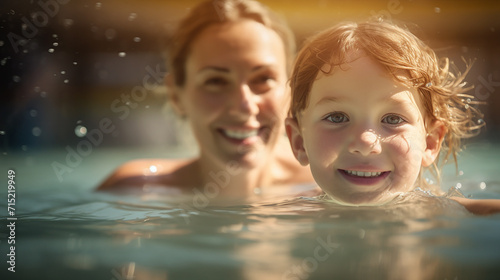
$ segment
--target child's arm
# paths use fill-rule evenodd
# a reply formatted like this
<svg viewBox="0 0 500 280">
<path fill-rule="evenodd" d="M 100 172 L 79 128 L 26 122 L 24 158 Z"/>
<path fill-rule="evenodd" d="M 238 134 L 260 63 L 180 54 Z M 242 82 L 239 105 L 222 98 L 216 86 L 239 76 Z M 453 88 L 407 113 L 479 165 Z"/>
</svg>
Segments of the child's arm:
<svg viewBox="0 0 500 280">
<path fill-rule="evenodd" d="M 465 207 L 469 211 L 474 214 L 479 215 L 487 215 L 491 214 L 500 213 L 500 199 L 471 199 L 459 197 L 449 197 L 456 201 Z"/>
</svg>

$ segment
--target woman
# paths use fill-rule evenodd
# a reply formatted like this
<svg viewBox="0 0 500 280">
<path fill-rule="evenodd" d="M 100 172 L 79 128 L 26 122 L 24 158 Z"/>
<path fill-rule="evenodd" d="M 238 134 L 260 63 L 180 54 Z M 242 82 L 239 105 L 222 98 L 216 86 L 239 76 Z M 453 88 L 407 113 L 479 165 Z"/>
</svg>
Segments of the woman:
<svg viewBox="0 0 500 280">
<path fill-rule="evenodd" d="M 165 78 L 170 102 L 177 113 L 188 120 L 200 148 L 200 153 L 197 158 L 184 160 L 169 160 L 147 159 L 128 162 L 117 169 L 98 189 L 102 190 L 121 189 L 125 187 L 143 187 L 152 185 L 173 186 L 182 191 L 210 193 L 228 197 L 244 197 L 266 190 L 266 186 L 298 184 L 313 181 L 309 171 L 296 163 L 284 134 L 283 125 L 289 99 L 287 83 L 288 71 L 295 50 L 293 36 L 284 23 L 258 2 L 239 0 L 208 1 L 200 4 L 183 20 L 171 39 L 172 43 L 168 50 L 169 59 L 168 66 L 169 72 Z"/>
</svg>

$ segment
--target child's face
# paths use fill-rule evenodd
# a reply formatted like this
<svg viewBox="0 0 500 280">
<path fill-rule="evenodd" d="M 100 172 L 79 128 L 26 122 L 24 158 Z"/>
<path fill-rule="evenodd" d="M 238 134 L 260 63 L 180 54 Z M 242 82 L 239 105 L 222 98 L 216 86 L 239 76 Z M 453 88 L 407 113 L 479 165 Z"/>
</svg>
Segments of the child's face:
<svg viewBox="0 0 500 280">
<path fill-rule="evenodd" d="M 295 155 L 302 165 L 309 164 L 315 180 L 324 191 L 337 201 L 350 204 L 373 204 L 386 202 L 400 192 L 406 192 L 413 188 L 422 166 L 428 166 L 433 162 L 439 151 L 442 136 L 432 132 L 427 136 L 417 90 L 406 86 L 394 80 L 384 68 L 366 56 L 362 56 L 356 60 L 336 68 L 331 75 L 319 74 L 311 89 L 308 106 L 299 116 L 299 124 L 294 120 L 289 118 L 286 122 L 288 135 Z"/>
</svg>

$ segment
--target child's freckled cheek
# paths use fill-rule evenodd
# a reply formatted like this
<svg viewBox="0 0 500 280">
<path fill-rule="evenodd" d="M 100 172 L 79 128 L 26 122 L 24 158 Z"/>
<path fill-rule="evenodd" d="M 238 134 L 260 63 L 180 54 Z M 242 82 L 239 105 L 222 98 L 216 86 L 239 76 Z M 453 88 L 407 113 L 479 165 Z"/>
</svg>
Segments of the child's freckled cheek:
<svg viewBox="0 0 500 280">
<path fill-rule="evenodd" d="M 387 148 L 390 151 L 385 151 L 392 153 L 395 157 L 395 161 L 400 163 L 405 162 L 405 166 L 409 167 L 412 166 L 416 167 L 420 164 L 423 153 L 422 141 L 418 141 L 419 138 L 414 137 L 417 136 L 410 133 L 395 136 L 390 139 L 386 142 Z"/>
<path fill-rule="evenodd" d="M 313 129 L 305 132 L 307 136 L 306 142 L 306 150 L 310 158 L 314 158 L 316 162 L 327 164 L 337 157 L 339 153 L 340 148 L 343 144 L 344 140 L 343 138 L 343 134 L 333 130 L 326 129 L 319 127 L 313 127 Z"/>
</svg>

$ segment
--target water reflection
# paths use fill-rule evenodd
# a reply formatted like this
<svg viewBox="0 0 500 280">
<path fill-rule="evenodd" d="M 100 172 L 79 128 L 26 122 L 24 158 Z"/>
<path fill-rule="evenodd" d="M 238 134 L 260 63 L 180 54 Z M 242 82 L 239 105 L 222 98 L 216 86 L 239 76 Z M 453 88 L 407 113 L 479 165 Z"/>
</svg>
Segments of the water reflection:
<svg viewBox="0 0 500 280">
<path fill-rule="evenodd" d="M 68 190 L 42 195 L 38 193 L 24 194 L 17 231 L 22 238 L 18 244 L 19 262 L 31 269 L 19 274 L 27 276 L 51 270 L 58 271 L 54 279 L 119 279 L 379 279 L 447 279 L 475 277 L 485 279 L 500 272 L 498 267 L 500 239 L 497 234 L 500 230 L 499 216 L 472 217 L 459 205 L 443 198 L 430 197 L 424 193 L 413 193 L 385 207 L 341 207 L 319 198 L 302 197 L 270 199 L 265 202 L 227 205 L 208 205 L 204 208 L 188 207 L 189 199 L 180 202 L 182 197 L 144 195 L 120 196 L 101 193 L 77 192 Z"/>
</svg>

